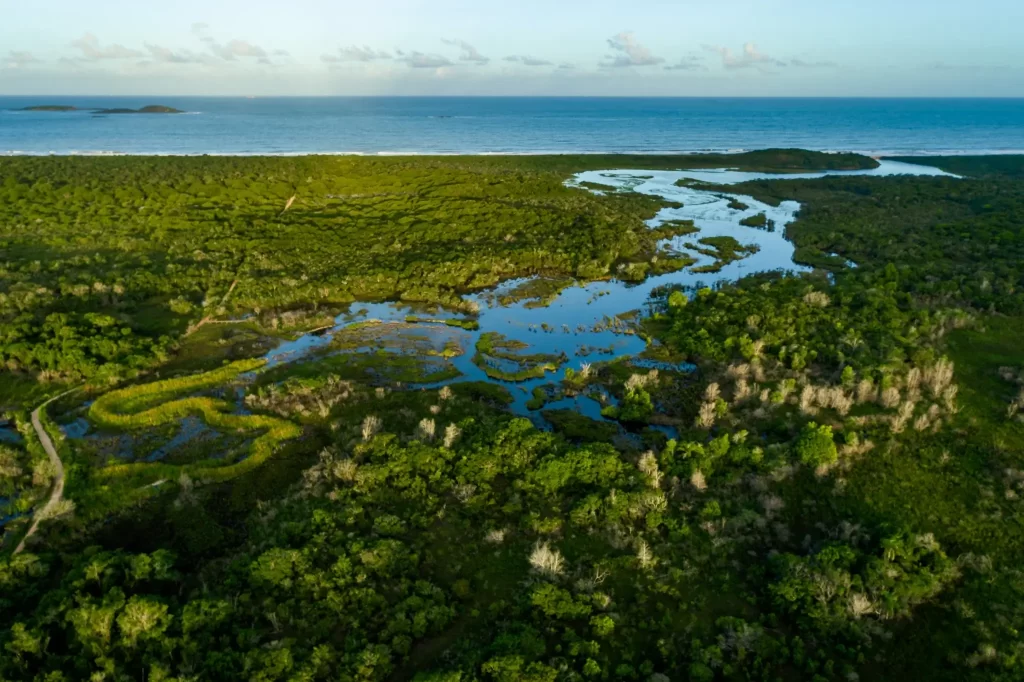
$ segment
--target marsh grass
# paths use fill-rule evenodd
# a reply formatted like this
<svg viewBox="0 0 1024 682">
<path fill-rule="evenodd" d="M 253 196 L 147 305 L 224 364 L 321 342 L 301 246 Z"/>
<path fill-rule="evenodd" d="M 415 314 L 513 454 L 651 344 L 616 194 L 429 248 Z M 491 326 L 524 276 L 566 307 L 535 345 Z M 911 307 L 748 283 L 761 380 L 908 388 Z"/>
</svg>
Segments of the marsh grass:
<svg viewBox="0 0 1024 682">
<path fill-rule="evenodd" d="M 264 432 L 251 441 L 246 459 L 222 467 L 216 462 L 201 462 L 181 467 L 167 464 L 145 463 L 131 463 L 109 466 L 99 470 L 97 475 L 110 478 L 150 472 L 159 477 L 177 479 L 181 473 L 187 473 L 194 479 L 206 481 L 226 480 L 256 468 L 272 456 L 280 443 L 301 435 L 301 428 L 291 422 L 269 416 L 231 414 L 234 405 L 226 401 L 203 396 L 196 396 L 174 399 L 184 393 L 200 391 L 222 385 L 245 373 L 256 371 L 265 364 L 265 360 L 242 360 L 205 373 L 131 386 L 104 394 L 93 403 L 89 411 L 90 418 L 102 427 L 130 430 L 160 426 L 177 422 L 187 416 L 199 416 L 210 427 L 236 432 L 259 431 Z"/>
<path fill-rule="evenodd" d="M 476 344 L 476 352 L 472 361 L 492 379 L 517 382 L 544 377 L 547 372 L 556 372 L 566 357 L 547 354 L 524 354 L 519 352 L 529 347 L 525 343 L 509 340 L 500 334 L 493 332 L 489 332 L 481 335 Z M 516 366 L 519 369 L 509 370 L 501 367 L 502 362 Z"/>
</svg>

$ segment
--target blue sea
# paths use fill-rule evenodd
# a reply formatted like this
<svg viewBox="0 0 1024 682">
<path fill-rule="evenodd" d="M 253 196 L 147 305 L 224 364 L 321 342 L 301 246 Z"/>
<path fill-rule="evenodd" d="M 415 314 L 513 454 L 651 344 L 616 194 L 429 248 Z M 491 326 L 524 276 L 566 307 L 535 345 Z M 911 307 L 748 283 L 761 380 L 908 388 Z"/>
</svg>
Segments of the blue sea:
<svg viewBox="0 0 1024 682">
<path fill-rule="evenodd" d="M 81 154 L 461 154 L 612 153 L 675 153 L 793 147 L 827 151 L 854 151 L 872 154 L 977 154 L 1024 153 L 1024 99 L 619 98 L 315 97 L 311 98 L 109 97 L 0 97 L 0 155 Z M 155 103 L 187 111 L 185 115 L 95 115 L 89 108 L 136 108 Z M 26 112 L 25 107 L 48 104 L 76 106 L 83 112 Z"/>
</svg>

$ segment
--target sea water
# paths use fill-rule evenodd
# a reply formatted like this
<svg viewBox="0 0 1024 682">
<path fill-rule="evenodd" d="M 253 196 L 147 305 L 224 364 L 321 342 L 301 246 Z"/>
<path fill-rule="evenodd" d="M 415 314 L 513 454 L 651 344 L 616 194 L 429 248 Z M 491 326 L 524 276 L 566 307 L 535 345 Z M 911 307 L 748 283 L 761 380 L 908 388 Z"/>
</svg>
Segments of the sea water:
<svg viewBox="0 0 1024 682">
<path fill-rule="evenodd" d="M 672 153 L 794 147 L 816 150 L 855 151 L 872 154 L 1024 153 L 1024 99 L 651 98 L 411 97 L 214 98 L 206 97 L 0 97 L 0 155 L 33 154 L 214 154 L 251 155 L 320 153 L 403 154 Z M 153 104 L 170 106 L 188 113 L 96 115 L 95 108 L 138 108 Z M 24 112 L 25 107 L 63 104 L 81 109 L 73 112 Z"/>
</svg>

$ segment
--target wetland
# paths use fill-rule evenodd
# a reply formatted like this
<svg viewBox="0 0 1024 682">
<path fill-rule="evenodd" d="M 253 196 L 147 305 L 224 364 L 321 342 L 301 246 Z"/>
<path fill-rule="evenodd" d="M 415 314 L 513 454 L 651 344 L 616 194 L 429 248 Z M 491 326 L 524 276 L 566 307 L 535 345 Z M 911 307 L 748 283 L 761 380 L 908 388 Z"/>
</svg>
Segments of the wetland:
<svg viewBox="0 0 1024 682">
<path fill-rule="evenodd" d="M 770 149 L 749 154 L 634 157 L 199 158 L 7 159 L 0 164 L 2 287 L 0 474 L 5 546 L 9 552 L 44 499 L 52 476 L 26 414 L 48 397 L 79 386 L 47 407 L 42 427 L 55 437 L 67 475 L 65 495 L 23 553 L 6 555 L 0 573 L 7 594 L 0 673 L 14 679 L 75 679 L 98 674 L 156 679 L 548 680 L 569 679 L 894 679 L 926 671 L 929 679 L 1012 679 L 1020 672 L 1015 631 L 1024 625 L 1020 576 L 1024 440 L 1017 333 L 1024 315 L 1024 192 L 1015 161 L 883 159 Z"/>
</svg>

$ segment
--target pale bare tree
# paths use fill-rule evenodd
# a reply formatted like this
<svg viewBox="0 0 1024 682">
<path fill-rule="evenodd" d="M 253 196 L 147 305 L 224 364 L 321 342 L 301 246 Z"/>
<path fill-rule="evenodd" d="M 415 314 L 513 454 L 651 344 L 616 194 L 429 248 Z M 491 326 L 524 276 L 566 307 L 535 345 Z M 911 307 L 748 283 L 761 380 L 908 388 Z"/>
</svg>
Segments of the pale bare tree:
<svg viewBox="0 0 1024 682">
<path fill-rule="evenodd" d="M 737 403 L 744 401 L 751 395 L 751 389 L 746 379 L 744 378 L 738 378 L 735 383 L 734 396 L 734 401 Z"/>
<path fill-rule="evenodd" d="M 691 485 L 698 491 L 704 491 L 708 488 L 705 477 L 699 469 L 694 471 L 690 478 Z"/>
<path fill-rule="evenodd" d="M 711 382 L 706 388 L 704 394 L 704 401 L 714 403 L 720 396 L 720 385 L 716 382 Z"/>
<path fill-rule="evenodd" d="M 813 291 L 806 293 L 803 299 L 805 303 L 814 307 L 824 308 L 829 306 L 831 302 L 830 298 L 826 293 L 818 291 Z"/>
<path fill-rule="evenodd" d="M 376 415 L 367 415 L 362 422 L 361 430 L 362 436 L 364 441 L 368 441 L 379 432 L 382 426 L 382 421 Z"/>
<path fill-rule="evenodd" d="M 701 428 L 710 428 L 714 425 L 716 418 L 716 406 L 714 402 L 706 402 L 701 405 L 697 421 L 697 426 Z"/>
<path fill-rule="evenodd" d="M 636 555 L 641 568 L 646 569 L 653 567 L 655 560 L 654 556 L 647 542 L 641 539 L 637 545 L 637 551 Z"/>
<path fill-rule="evenodd" d="M 893 433 L 902 433 L 911 417 L 913 416 L 914 408 L 914 403 L 905 400 L 900 406 L 898 413 L 892 418 L 892 429 Z"/>
<path fill-rule="evenodd" d="M 800 393 L 799 406 L 801 413 L 805 415 L 815 415 L 818 411 L 814 404 L 816 399 L 817 391 L 812 385 L 805 385 Z"/>
<path fill-rule="evenodd" d="M 444 437 L 444 447 L 451 448 L 457 440 L 461 434 L 461 429 L 456 424 L 452 423 L 445 428 Z"/>
<path fill-rule="evenodd" d="M 416 437 L 421 440 L 432 441 L 435 436 L 436 425 L 434 419 L 424 418 L 419 423 L 416 430 Z"/>
<path fill-rule="evenodd" d="M 858 404 L 863 404 L 875 401 L 877 398 L 877 391 L 873 381 L 869 378 L 864 378 L 858 383 L 856 391 L 856 399 Z"/>
<path fill-rule="evenodd" d="M 347 458 L 338 461 L 333 464 L 333 473 L 336 478 L 348 482 L 356 481 L 358 466 L 354 460 Z"/>
<path fill-rule="evenodd" d="M 942 400 L 947 411 L 952 414 L 957 413 L 956 399 L 958 392 L 958 387 L 955 385 L 947 385 L 942 392 Z"/>
<path fill-rule="evenodd" d="M 867 595 L 858 592 L 850 595 L 848 602 L 848 611 L 856 620 L 863 616 L 877 613 L 877 608 Z"/>
<path fill-rule="evenodd" d="M 659 468 L 656 456 L 652 451 L 646 451 L 640 458 L 638 465 L 641 471 L 647 478 L 650 485 L 655 488 L 659 488 L 663 475 Z"/>
<path fill-rule="evenodd" d="M 547 542 L 536 544 L 528 559 L 532 567 L 537 571 L 545 575 L 553 577 L 564 574 L 564 559 L 557 549 L 552 550 Z"/>
<path fill-rule="evenodd" d="M 924 379 L 934 397 L 939 398 L 952 381 L 954 372 L 954 364 L 947 359 L 942 358 L 924 372 Z"/>
<path fill-rule="evenodd" d="M 883 390 L 880 397 L 880 404 L 887 409 L 891 409 L 895 407 L 899 404 L 901 397 L 900 391 L 895 387 L 891 386 Z"/>
</svg>

